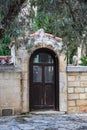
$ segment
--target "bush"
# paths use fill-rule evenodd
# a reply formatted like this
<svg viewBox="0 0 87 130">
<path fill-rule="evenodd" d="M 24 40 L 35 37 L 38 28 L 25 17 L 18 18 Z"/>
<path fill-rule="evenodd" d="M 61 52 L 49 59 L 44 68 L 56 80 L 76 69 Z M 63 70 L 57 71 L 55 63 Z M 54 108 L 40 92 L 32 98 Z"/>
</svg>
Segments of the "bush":
<svg viewBox="0 0 87 130">
<path fill-rule="evenodd" d="M 0 40 L 0 55 L 4 55 L 2 56 L 7 55 L 11 55 L 11 52 L 8 46 L 9 46 L 9 44 L 11 41 L 10 37 L 6 35 Z"/>
<path fill-rule="evenodd" d="M 78 65 L 87 66 L 87 56 L 83 56 L 80 60 L 81 60 L 81 63 Z"/>
</svg>

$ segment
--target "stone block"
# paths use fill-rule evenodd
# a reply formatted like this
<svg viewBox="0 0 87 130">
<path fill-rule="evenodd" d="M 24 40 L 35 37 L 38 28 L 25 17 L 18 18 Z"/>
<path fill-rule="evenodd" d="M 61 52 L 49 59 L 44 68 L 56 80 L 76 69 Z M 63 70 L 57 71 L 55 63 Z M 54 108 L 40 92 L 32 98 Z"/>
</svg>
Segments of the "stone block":
<svg viewBox="0 0 87 130">
<path fill-rule="evenodd" d="M 76 105 L 75 100 L 71 100 L 73 101 L 68 101 L 68 106 L 70 107 L 71 106 L 75 106 Z"/>
<path fill-rule="evenodd" d="M 80 93 L 84 92 L 84 88 L 79 87 L 77 88 L 76 86 L 75 91 L 75 93 Z"/>
<path fill-rule="evenodd" d="M 66 82 L 67 76 L 65 72 L 59 72 L 59 81 L 62 82 Z"/>
<path fill-rule="evenodd" d="M 87 99 L 87 94 L 83 93 L 84 94 L 79 94 L 80 99 Z"/>
<path fill-rule="evenodd" d="M 68 72 L 68 76 L 79 76 L 79 73 L 77 72 Z"/>
<path fill-rule="evenodd" d="M 68 99 L 71 100 L 75 99 L 79 99 L 79 94 L 68 94 Z"/>
<path fill-rule="evenodd" d="M 87 93 L 87 88 L 83 88 L 85 89 L 85 93 Z"/>
<path fill-rule="evenodd" d="M 65 94 L 60 94 L 60 99 L 59 97 L 60 101 L 59 99 L 60 104 L 59 107 L 60 107 L 60 111 L 67 111 L 67 95 Z"/>
<path fill-rule="evenodd" d="M 6 79 L 4 80 L 9 79 L 10 74 L 8 73 L 0 73 L 0 80 Z"/>
<path fill-rule="evenodd" d="M 87 112 L 87 106 L 80 106 L 79 109 L 80 112 Z"/>
<path fill-rule="evenodd" d="M 80 80 L 83 81 L 87 81 L 87 76 L 80 76 Z"/>
<path fill-rule="evenodd" d="M 76 105 L 78 106 L 87 105 L 87 100 L 83 100 L 79 99 L 80 100 L 76 100 Z"/>
<path fill-rule="evenodd" d="M 68 109 L 68 113 L 78 113 L 79 111 L 79 107 L 69 107 Z"/>
<path fill-rule="evenodd" d="M 29 76 L 27 72 L 23 72 L 22 75 L 22 79 L 25 80 L 23 79 L 28 80 Z"/>
<path fill-rule="evenodd" d="M 23 63 L 22 68 L 23 72 L 28 72 L 29 71 L 29 67 L 27 63 Z"/>
<path fill-rule="evenodd" d="M 63 59 L 65 59 L 65 55 L 63 54 L 61 54 L 59 58 L 60 63 L 59 61 L 60 65 L 59 63 L 59 71 L 61 72 L 65 72 L 66 71 L 67 61 Z"/>
<path fill-rule="evenodd" d="M 68 76 L 68 81 L 75 81 L 76 79 L 76 77 L 74 76 Z"/>
<path fill-rule="evenodd" d="M 74 88 L 68 88 L 68 93 L 74 93 Z"/>
<path fill-rule="evenodd" d="M 83 72 L 82 73 L 81 71 L 80 76 L 87 76 L 87 71 Z"/>
<path fill-rule="evenodd" d="M 80 82 L 78 81 L 74 82 L 68 82 L 68 86 L 71 87 L 75 87 L 73 86 L 78 87 L 80 86 Z"/>
<path fill-rule="evenodd" d="M 83 81 L 85 82 L 81 82 L 81 87 L 87 87 L 87 81 Z"/>
</svg>

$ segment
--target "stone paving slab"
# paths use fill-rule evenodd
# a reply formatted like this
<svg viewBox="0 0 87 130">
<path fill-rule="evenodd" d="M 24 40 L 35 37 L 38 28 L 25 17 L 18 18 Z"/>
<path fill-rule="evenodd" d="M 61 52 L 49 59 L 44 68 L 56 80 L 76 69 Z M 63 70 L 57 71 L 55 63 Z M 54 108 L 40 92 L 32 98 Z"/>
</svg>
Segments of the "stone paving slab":
<svg viewBox="0 0 87 130">
<path fill-rule="evenodd" d="M 70 115 L 64 114 L 38 114 L 39 115 L 35 114 L 27 114 L 25 115 L 16 116 L 10 117 L 0 117 L 0 130 L 87 130 L 87 114 L 74 114 L 76 115 L 72 114 Z"/>
</svg>

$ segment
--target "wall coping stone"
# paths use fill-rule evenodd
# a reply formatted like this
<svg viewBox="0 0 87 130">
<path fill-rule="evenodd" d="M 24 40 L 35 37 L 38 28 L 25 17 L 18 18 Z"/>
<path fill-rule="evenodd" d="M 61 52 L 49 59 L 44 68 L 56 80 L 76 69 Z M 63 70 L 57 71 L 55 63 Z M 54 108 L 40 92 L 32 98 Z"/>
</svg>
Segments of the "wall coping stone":
<svg viewBox="0 0 87 130">
<path fill-rule="evenodd" d="M 0 72 L 22 72 L 22 69 L 20 67 L 16 67 L 13 65 L 0 65 Z"/>
<path fill-rule="evenodd" d="M 67 72 L 87 72 L 87 66 L 67 66 L 66 69 Z"/>
</svg>

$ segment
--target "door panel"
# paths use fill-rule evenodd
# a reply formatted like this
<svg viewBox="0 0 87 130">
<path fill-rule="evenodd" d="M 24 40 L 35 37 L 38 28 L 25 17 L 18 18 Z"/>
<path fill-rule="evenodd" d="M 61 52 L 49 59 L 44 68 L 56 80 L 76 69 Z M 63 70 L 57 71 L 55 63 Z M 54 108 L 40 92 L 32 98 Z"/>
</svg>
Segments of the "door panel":
<svg viewBox="0 0 87 130">
<path fill-rule="evenodd" d="M 50 106 L 50 107 L 54 108 L 54 104 L 55 106 L 54 101 L 55 101 L 54 94 L 54 85 L 50 84 L 46 85 L 45 84 L 46 92 L 46 105 Z"/>
<path fill-rule="evenodd" d="M 32 101 L 33 105 L 42 105 L 43 104 L 42 99 L 42 85 L 41 84 L 39 85 L 33 85 L 32 94 Z"/>
<path fill-rule="evenodd" d="M 45 70 L 44 75 L 45 74 L 44 76 L 45 80 L 45 83 L 53 83 L 54 81 L 54 66 L 45 66 L 44 64 L 44 69 L 45 67 L 44 72 Z"/>
<path fill-rule="evenodd" d="M 33 65 L 33 82 L 37 82 L 35 83 L 39 82 L 42 83 L 42 67 L 38 65 L 39 66 Z"/>
</svg>

